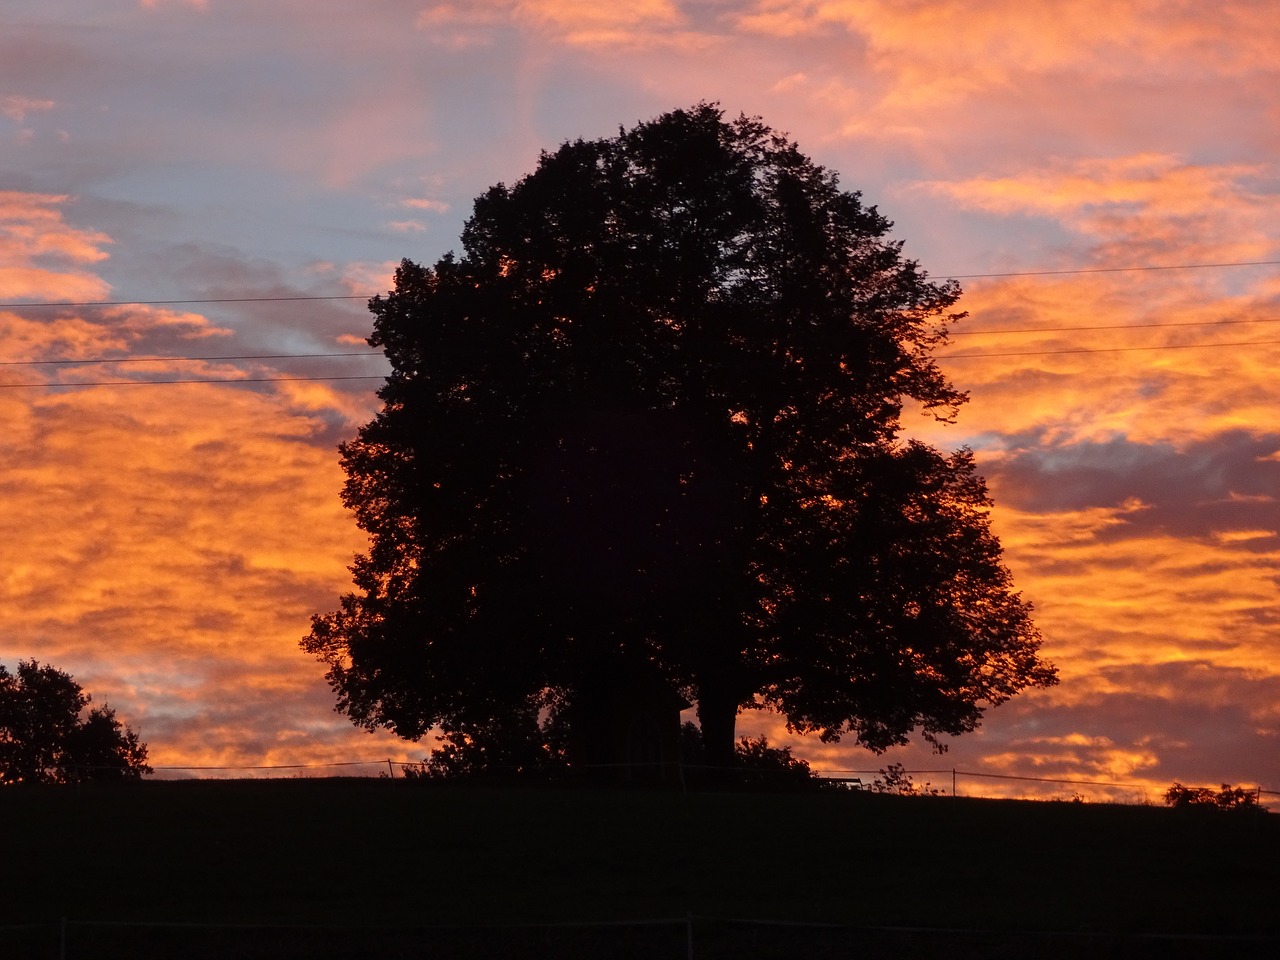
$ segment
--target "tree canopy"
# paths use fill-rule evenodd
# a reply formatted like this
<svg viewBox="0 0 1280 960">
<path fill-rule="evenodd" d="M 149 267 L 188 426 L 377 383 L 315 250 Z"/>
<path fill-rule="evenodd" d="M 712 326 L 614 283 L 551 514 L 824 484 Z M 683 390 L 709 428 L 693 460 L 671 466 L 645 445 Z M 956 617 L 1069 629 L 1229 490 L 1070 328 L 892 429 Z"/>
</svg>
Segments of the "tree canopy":
<svg viewBox="0 0 1280 960">
<path fill-rule="evenodd" d="M 699 104 L 599 140 L 566 142 L 511 188 L 500 183 L 477 199 L 461 247 L 429 268 L 403 260 L 392 293 L 372 299 L 373 344 L 392 363 L 378 415 L 340 448 L 347 479 L 342 497 L 371 541 L 353 567 L 355 588 L 334 612 L 315 617 L 303 647 L 324 661 L 341 710 L 357 723 L 417 738 L 434 726 L 457 744 L 488 739 L 555 750 L 557 725 L 590 722 L 572 709 L 586 694 L 642 675 L 697 703 L 708 758 L 732 758 L 735 716 L 741 708 L 775 707 L 793 728 L 832 740 L 848 734 L 875 751 L 904 742 L 916 730 L 931 742 L 976 729 L 985 709 L 1029 687 L 1054 683 L 1026 602 L 1015 592 L 989 524 L 990 501 L 968 450 L 945 454 L 901 434 L 907 406 L 950 420 L 965 399 L 931 357 L 956 319 L 957 284 L 933 282 L 888 234 L 892 223 L 757 118 L 727 120 L 716 105 Z"/>
<path fill-rule="evenodd" d="M 0 783 L 62 783 L 101 780 L 137 779 L 152 772 L 146 763 L 147 747 L 134 732 L 123 726 L 108 705 L 85 710 L 92 699 L 70 675 L 54 667 L 29 660 L 20 662 L 14 675 L 0 664 Z"/>
<path fill-rule="evenodd" d="M 1178 809 L 1207 809 L 1260 811 L 1265 812 L 1266 808 L 1260 804 L 1260 790 L 1222 784 L 1219 790 L 1206 787 L 1189 787 L 1175 781 L 1163 795 L 1166 805 Z"/>
</svg>

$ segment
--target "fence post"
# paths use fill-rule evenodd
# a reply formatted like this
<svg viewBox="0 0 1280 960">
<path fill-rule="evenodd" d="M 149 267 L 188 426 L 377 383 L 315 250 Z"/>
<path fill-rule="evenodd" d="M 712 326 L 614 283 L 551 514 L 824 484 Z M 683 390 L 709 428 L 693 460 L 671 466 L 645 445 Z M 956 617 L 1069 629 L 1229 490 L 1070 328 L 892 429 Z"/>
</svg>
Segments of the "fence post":
<svg viewBox="0 0 1280 960">
<path fill-rule="evenodd" d="M 956 771 L 954 767 L 951 772 L 952 772 L 952 794 L 953 798 L 957 796 L 956 779 Z"/>
<path fill-rule="evenodd" d="M 387 762 L 389 774 L 390 780 L 395 778 L 393 765 L 391 759 L 387 757 Z"/>
</svg>

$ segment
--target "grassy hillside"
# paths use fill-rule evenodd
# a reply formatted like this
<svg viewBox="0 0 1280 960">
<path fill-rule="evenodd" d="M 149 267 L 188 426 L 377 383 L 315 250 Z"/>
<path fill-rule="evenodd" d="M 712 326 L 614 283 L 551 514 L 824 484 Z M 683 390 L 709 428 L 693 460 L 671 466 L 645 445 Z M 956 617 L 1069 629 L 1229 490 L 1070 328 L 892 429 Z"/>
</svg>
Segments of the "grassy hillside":
<svg viewBox="0 0 1280 960">
<path fill-rule="evenodd" d="M 401 781 L 337 779 L 273 781 L 171 782 L 0 791 L 4 859 L 0 875 L 0 926 L 45 925 L 29 935 L 10 929 L 8 942 L 47 944 L 58 921 L 422 927 L 698 918 L 797 921 L 867 927 L 951 928 L 1006 935 L 1047 931 L 1101 938 L 1153 934 L 1280 937 L 1280 817 L 1140 807 L 835 793 L 691 793 L 609 790 L 461 788 Z M 613 956 L 686 956 L 685 931 L 669 926 L 651 932 L 663 944 Z M 112 955 L 109 945 L 93 953 L 85 929 L 72 925 L 70 957 Z M 712 954 L 716 932 L 707 929 L 700 957 Z M 461 949 L 423 955 L 484 956 Z M 101 927 L 91 939 L 100 946 L 111 940 Z M 388 949 L 344 956 L 400 955 Z M 1180 955 L 1163 942 L 1160 957 Z"/>
</svg>

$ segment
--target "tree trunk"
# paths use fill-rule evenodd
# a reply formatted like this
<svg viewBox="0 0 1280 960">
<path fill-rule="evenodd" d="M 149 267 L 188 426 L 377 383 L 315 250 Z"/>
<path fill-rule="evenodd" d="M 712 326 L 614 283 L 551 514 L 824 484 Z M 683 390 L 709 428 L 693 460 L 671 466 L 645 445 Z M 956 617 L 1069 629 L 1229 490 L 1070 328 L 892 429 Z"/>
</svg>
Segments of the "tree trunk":
<svg viewBox="0 0 1280 960">
<path fill-rule="evenodd" d="M 722 689 L 716 689 L 716 685 L 702 685 L 699 692 L 698 707 L 698 716 L 701 729 L 705 764 L 709 767 L 708 778 L 718 782 L 731 780 L 736 760 L 735 745 L 735 727 L 738 702 L 736 697 Z"/>
</svg>

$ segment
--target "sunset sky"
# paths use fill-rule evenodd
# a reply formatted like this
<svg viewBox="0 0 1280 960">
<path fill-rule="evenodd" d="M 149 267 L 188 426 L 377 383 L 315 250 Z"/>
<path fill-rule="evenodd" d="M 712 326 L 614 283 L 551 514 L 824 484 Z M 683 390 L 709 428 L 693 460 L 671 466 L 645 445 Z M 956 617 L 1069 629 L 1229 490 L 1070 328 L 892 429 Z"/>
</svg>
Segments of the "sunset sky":
<svg viewBox="0 0 1280 960">
<path fill-rule="evenodd" d="M 996 501 L 993 517 L 1018 587 L 1031 602 L 1062 683 L 992 710 L 981 732 L 955 741 L 943 757 L 916 746 L 878 757 L 851 745 L 787 740 L 775 717 L 745 715 L 739 730 L 790 742 L 819 769 L 931 768 L 1136 785 L 1112 790 L 962 777 L 961 792 L 1150 797 L 1171 783 L 1249 783 L 1280 792 L 1280 22 L 1272 0 L 1204 4 L 1185 0 L 632 0 L 458 0 L 7 0 L 0 15 L 0 557 L 0 664 L 33 657 L 71 672 L 146 740 L 157 768 L 421 758 L 429 746 L 357 730 L 335 712 L 322 667 L 297 648 L 313 614 L 334 608 L 364 538 L 341 506 L 336 445 L 375 412 L 380 356 L 279 357 L 367 352 L 367 296 L 386 290 L 400 257 L 431 263 L 452 248 L 475 197 L 496 181 L 514 182 L 564 139 L 600 137 L 702 99 L 766 120 L 896 223 L 894 235 L 933 277 L 959 277 L 969 315 L 941 353 L 945 370 L 972 398 L 951 428 L 912 418 L 909 429 L 944 447 L 972 446 Z M 155 381 L 241 379 L 242 385 Z"/>
</svg>

